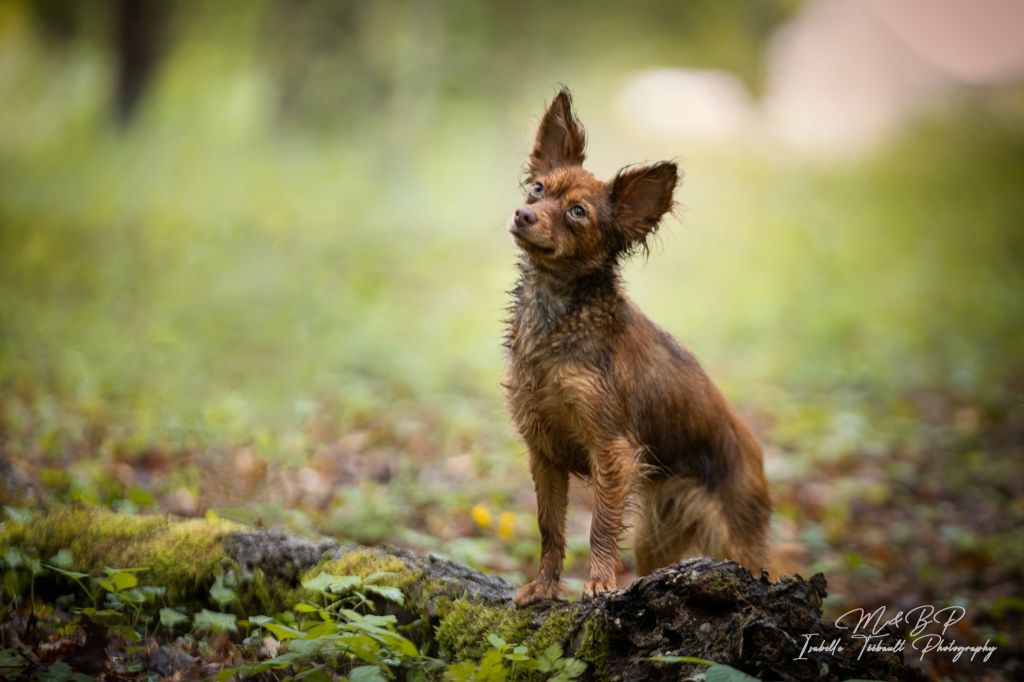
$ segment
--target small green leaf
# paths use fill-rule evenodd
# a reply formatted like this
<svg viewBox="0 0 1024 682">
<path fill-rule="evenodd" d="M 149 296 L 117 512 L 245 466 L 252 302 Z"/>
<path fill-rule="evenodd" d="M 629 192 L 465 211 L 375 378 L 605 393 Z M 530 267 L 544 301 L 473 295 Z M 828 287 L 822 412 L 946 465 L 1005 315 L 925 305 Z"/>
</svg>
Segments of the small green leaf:
<svg viewBox="0 0 1024 682">
<path fill-rule="evenodd" d="M 248 620 L 250 624 L 258 627 L 263 625 L 274 620 L 270 617 L 265 615 L 257 615 L 255 616 L 250 616 Z"/>
<path fill-rule="evenodd" d="M 490 644 L 494 647 L 500 649 L 506 645 L 506 641 L 502 638 L 496 634 L 492 633 L 487 636 L 487 638 Z"/>
<path fill-rule="evenodd" d="M 116 620 L 124 622 L 125 618 L 124 614 L 117 610 L 108 608 L 109 609 L 82 609 L 81 612 L 92 611 L 91 616 L 96 618 Z"/>
<path fill-rule="evenodd" d="M 55 566 L 64 569 L 70 569 L 73 565 L 73 554 L 71 550 L 66 548 L 60 550 L 50 557 L 49 562 Z"/>
<path fill-rule="evenodd" d="M 384 641 L 392 651 L 403 655 L 410 658 L 414 658 L 419 656 L 419 651 L 414 643 L 408 639 L 397 633 L 389 631 L 377 632 L 377 637 Z"/>
<path fill-rule="evenodd" d="M 232 614 L 211 611 L 204 609 L 194 616 L 194 627 L 216 633 L 227 631 L 233 632 L 237 631 L 236 616 Z"/>
<path fill-rule="evenodd" d="M 332 682 L 334 678 L 325 669 L 324 665 L 319 665 L 299 673 L 293 679 L 298 680 L 317 682 Z"/>
<path fill-rule="evenodd" d="M 304 636 L 303 632 L 287 626 L 277 623 L 271 623 L 267 622 L 263 627 L 274 635 L 277 639 L 282 641 L 290 639 L 296 639 Z"/>
<path fill-rule="evenodd" d="M 404 595 L 401 590 L 395 587 L 375 585 L 364 585 L 364 590 L 371 593 L 375 594 L 400 605 L 404 605 L 405 601 Z"/>
<path fill-rule="evenodd" d="M 126 603 L 137 604 L 143 604 L 146 600 L 146 594 L 141 590 L 137 588 L 132 588 L 118 593 L 118 597 Z"/>
<path fill-rule="evenodd" d="M 400 577 L 400 574 L 395 572 L 376 572 L 362 578 L 361 580 L 364 585 L 375 583 L 384 578 Z"/>
<path fill-rule="evenodd" d="M 376 628 L 387 628 L 394 625 L 398 621 L 394 615 L 383 616 L 372 614 L 365 614 L 349 609 L 339 609 L 339 614 L 354 624 Z"/>
<path fill-rule="evenodd" d="M 0 652 L 0 668 L 18 668 L 27 665 L 27 660 L 17 652 L 11 649 L 2 649 Z"/>
<path fill-rule="evenodd" d="M 349 674 L 349 682 L 387 682 L 387 678 L 377 666 L 360 666 L 353 669 Z"/>
<path fill-rule="evenodd" d="M 46 682 L 63 682 L 70 679 L 73 672 L 71 668 L 67 663 L 61 662 L 56 662 L 40 670 L 39 673 L 40 679 Z"/>
<path fill-rule="evenodd" d="M 650 657 L 648 660 L 663 663 L 684 663 L 696 665 L 700 665 L 713 666 L 717 664 L 713 661 L 703 658 L 688 656 L 662 655 Z"/>
<path fill-rule="evenodd" d="M 23 563 L 24 558 L 20 551 L 13 547 L 9 547 L 4 554 L 3 560 L 7 567 L 14 569 L 18 568 Z"/>
<path fill-rule="evenodd" d="M 209 591 L 210 596 L 216 601 L 218 605 L 222 607 L 236 600 L 237 596 L 235 591 L 225 585 L 222 576 L 217 576 L 213 585 Z"/>
<path fill-rule="evenodd" d="M 302 613 L 310 613 L 317 612 L 320 610 L 318 607 L 311 605 L 307 603 L 299 603 L 293 607 L 295 611 Z"/>
<path fill-rule="evenodd" d="M 169 630 L 173 630 L 177 625 L 185 623 L 189 621 L 189 617 L 174 609 L 168 608 L 161 608 L 159 612 L 159 619 L 161 624 Z"/>
<path fill-rule="evenodd" d="M 107 591 L 116 592 L 135 587 L 138 583 L 138 580 L 132 572 L 113 572 L 109 581 L 101 581 L 101 585 L 112 583 L 114 588 Z"/>
<path fill-rule="evenodd" d="M 717 664 L 712 666 L 705 671 L 705 678 L 706 682 L 762 682 L 757 678 L 749 675 L 728 665 L 721 664 Z"/>
<path fill-rule="evenodd" d="M 484 682 L 504 682 L 508 676 L 506 669 L 503 663 L 503 658 L 500 650 L 492 650 L 483 656 L 480 661 L 478 671 L 468 679 Z"/>
<path fill-rule="evenodd" d="M 303 581 L 301 585 L 305 588 L 325 593 L 343 594 L 350 591 L 359 585 L 363 581 L 357 576 L 338 576 L 325 572 L 323 572 L 314 577 Z"/>
<path fill-rule="evenodd" d="M 383 656 L 384 652 L 381 643 L 372 637 L 363 634 L 347 633 L 339 636 L 338 641 L 351 655 L 363 661 L 370 663 L 383 663 Z"/>
<path fill-rule="evenodd" d="M 319 623 L 305 633 L 305 639 L 315 639 L 336 634 L 339 629 L 339 625 L 335 621 L 332 620 L 328 621 L 324 621 Z"/>
<path fill-rule="evenodd" d="M 13 507 L 4 505 L 4 511 L 8 518 L 15 522 L 24 524 L 31 520 L 32 514 L 28 509 Z"/>
<path fill-rule="evenodd" d="M 140 637 L 139 633 L 132 627 L 126 624 L 117 624 L 113 625 L 108 625 L 109 629 L 117 634 L 122 638 L 128 642 L 135 642 L 139 641 Z"/>
<path fill-rule="evenodd" d="M 71 570 L 67 570 L 54 565 L 44 564 L 44 566 L 60 574 L 73 579 L 80 580 L 88 577 L 88 574 Z"/>
<path fill-rule="evenodd" d="M 548 682 L 569 682 L 577 679 L 583 675 L 587 668 L 587 664 L 580 660 L 573 658 L 564 658 L 559 660 L 555 668 L 560 670 L 554 675 L 549 678 Z"/>
<path fill-rule="evenodd" d="M 286 653 L 274 658 L 258 663 L 245 666 L 240 670 L 245 678 L 254 677 L 268 670 L 285 668 L 300 660 L 300 656 L 294 653 Z M 236 671 L 232 670 L 233 676 Z"/>
<path fill-rule="evenodd" d="M 298 639 L 290 640 L 288 646 L 289 651 L 297 654 L 304 658 L 309 659 L 319 655 L 325 647 L 330 643 L 325 640 L 318 638 L 312 639 Z"/>
</svg>

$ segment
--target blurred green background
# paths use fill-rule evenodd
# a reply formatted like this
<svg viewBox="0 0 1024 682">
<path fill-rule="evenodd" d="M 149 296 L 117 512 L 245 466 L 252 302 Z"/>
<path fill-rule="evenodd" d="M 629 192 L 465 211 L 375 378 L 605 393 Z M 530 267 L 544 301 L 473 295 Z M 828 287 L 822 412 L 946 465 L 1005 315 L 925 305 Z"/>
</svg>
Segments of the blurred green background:
<svg viewBox="0 0 1024 682">
<path fill-rule="evenodd" d="M 834 152 L 788 147 L 759 112 L 780 81 L 779 32 L 829 3 L 767 2 L 356 2 L 64 2 L 3 0 L 0 7 L 0 441 L 3 459 L 44 498 L 100 503 L 131 511 L 208 512 L 371 542 L 391 541 L 446 554 L 520 579 L 532 571 L 537 546 L 529 473 L 500 396 L 502 320 L 516 260 L 504 223 L 522 199 L 518 184 L 537 118 L 561 82 L 570 86 L 590 137 L 590 167 L 605 178 L 627 162 L 675 158 L 686 171 L 677 218 L 667 220 L 649 260 L 627 266 L 629 290 L 646 313 L 694 351 L 765 441 L 777 502 L 776 535 L 794 546 L 804 571 L 828 571 L 834 608 L 965 601 L 973 606 L 962 637 L 996 637 L 1004 650 L 1020 650 L 1024 449 L 1024 88 L 1019 74 L 984 84 L 944 81 L 939 104 L 915 110 L 877 136 Z M 637 101 L 636 76 L 654 68 L 717 74 L 750 94 L 743 124 L 721 135 L 694 127 L 666 132 L 636 117 L 661 100 Z M 574 492 L 569 588 L 577 587 L 586 556 L 587 490 Z"/>
</svg>

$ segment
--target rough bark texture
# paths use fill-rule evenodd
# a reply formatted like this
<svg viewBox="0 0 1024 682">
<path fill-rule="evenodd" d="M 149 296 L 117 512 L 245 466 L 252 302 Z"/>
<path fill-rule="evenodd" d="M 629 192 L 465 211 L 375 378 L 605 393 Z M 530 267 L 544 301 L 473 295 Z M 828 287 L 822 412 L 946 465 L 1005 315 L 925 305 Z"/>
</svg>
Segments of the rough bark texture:
<svg viewBox="0 0 1024 682">
<path fill-rule="evenodd" d="M 141 565 L 160 565 L 159 583 L 179 585 L 175 600 L 195 606 L 210 603 L 209 588 L 214 576 L 203 579 L 197 567 L 220 565 L 261 588 L 240 592 L 241 612 L 261 613 L 272 603 L 287 604 L 302 597 L 301 580 L 325 571 L 338 575 L 364 575 L 386 571 L 407 596 L 404 608 L 393 607 L 406 622 L 420 619 L 430 627 L 420 628 L 424 650 L 455 660 L 477 658 L 490 648 L 486 637 L 493 632 L 507 641 L 526 644 L 535 655 L 554 643 L 588 664 L 586 680 L 666 680 L 701 679 L 705 666 L 651 661 L 652 656 L 696 656 L 729 665 L 766 680 L 923 679 L 895 653 L 865 653 L 858 658 L 862 646 L 820 615 L 825 589 L 824 576 L 785 578 L 776 583 L 751 575 L 736 563 L 699 558 L 677 563 L 636 581 L 627 589 L 606 594 L 589 602 L 553 601 L 518 610 L 512 603 L 514 585 L 449 561 L 396 548 L 368 548 L 303 538 L 278 530 L 254 530 L 218 521 L 187 520 L 164 517 L 123 517 L 109 512 L 79 509 L 58 511 L 0 529 L 0 550 L 11 545 L 45 558 L 68 545 L 68 537 L 87 538 L 76 553 L 77 570 L 89 571 L 105 565 L 117 565 L 126 538 L 144 535 L 148 553 L 133 557 Z M 840 639 L 841 651 L 807 654 L 807 660 L 797 660 L 807 634 L 813 633 L 825 641 Z M 187 561 L 163 562 L 164 539 L 181 549 L 182 534 L 194 539 L 188 550 L 210 556 L 189 556 Z M 90 557 L 86 547 L 97 549 Z"/>
<path fill-rule="evenodd" d="M 865 654 L 858 659 L 861 646 L 833 624 L 821 619 L 821 603 L 826 594 L 826 580 L 820 573 L 809 580 L 787 577 L 774 584 L 764 577 L 755 578 L 735 562 L 697 558 L 671 565 L 633 583 L 629 588 L 608 594 L 590 602 L 571 606 L 559 601 L 530 608 L 530 631 L 539 630 L 549 618 L 566 618 L 563 643 L 568 652 L 589 661 L 588 679 L 657 680 L 701 679 L 702 666 L 656 663 L 648 659 L 660 655 L 696 656 L 727 664 L 766 680 L 848 680 L 854 678 L 889 680 L 918 680 L 924 677 L 895 654 Z M 432 618 L 439 618 L 437 604 L 447 605 L 445 594 L 458 593 L 483 605 L 516 611 L 511 603 L 514 587 L 507 582 L 434 557 L 422 557 L 397 549 L 375 550 L 397 556 L 423 572 L 423 580 L 448 587 L 424 596 L 421 603 Z M 817 633 L 826 641 L 841 639 L 843 651 L 807 655 L 807 660 L 797 660 L 806 634 Z"/>
<path fill-rule="evenodd" d="M 764 578 L 754 578 L 736 563 L 700 558 L 674 564 L 637 581 L 625 591 L 613 594 L 594 607 L 607 626 L 607 669 L 612 678 L 640 680 L 665 679 L 664 670 L 645 663 L 643 658 L 660 654 L 694 655 L 730 665 L 768 680 L 843 680 L 855 678 L 913 680 L 922 677 L 894 654 L 858 656 L 861 646 L 833 624 L 821 620 L 821 602 L 825 595 L 826 580 L 820 573 L 807 581 L 801 578 L 785 578 L 775 584 Z M 805 634 L 817 633 L 826 641 L 842 639 L 842 652 L 807 654 L 808 660 L 798 660 Z"/>
<path fill-rule="evenodd" d="M 296 582 L 303 572 L 316 564 L 327 551 L 336 549 L 339 543 L 329 540 L 321 539 L 315 541 L 288 533 L 279 529 L 237 532 L 227 537 L 224 544 L 225 552 L 246 569 L 260 569 L 267 577 Z"/>
</svg>

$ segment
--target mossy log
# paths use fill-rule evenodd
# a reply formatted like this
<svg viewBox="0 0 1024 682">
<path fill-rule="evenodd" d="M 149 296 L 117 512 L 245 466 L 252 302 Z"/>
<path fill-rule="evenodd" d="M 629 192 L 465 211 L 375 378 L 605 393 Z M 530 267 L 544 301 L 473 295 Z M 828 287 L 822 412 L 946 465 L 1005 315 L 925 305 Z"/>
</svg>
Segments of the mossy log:
<svg viewBox="0 0 1024 682">
<path fill-rule="evenodd" d="M 704 666 L 651 660 L 655 656 L 692 656 L 727 664 L 763 679 L 800 680 L 846 680 L 851 679 L 918 680 L 922 675 L 904 663 L 900 654 L 861 652 L 861 646 L 833 624 L 821 619 L 821 602 L 825 594 L 825 577 L 788 577 L 772 583 L 764 576 L 754 577 L 737 564 L 701 558 L 680 562 L 634 582 L 630 587 L 587 602 L 552 601 L 520 610 L 511 603 L 514 587 L 506 581 L 433 556 L 424 556 L 397 548 L 369 548 L 301 537 L 278 530 L 252 529 L 223 520 L 121 515 L 101 510 L 73 508 L 39 514 L 22 523 L 8 521 L 0 531 L 0 556 L 9 546 L 44 562 L 62 549 L 71 549 L 75 571 L 98 572 L 105 566 L 148 567 L 146 583 L 168 587 L 168 601 L 184 606 L 217 608 L 208 590 L 218 575 L 231 578 L 239 597 L 232 607 L 241 615 L 275 612 L 303 598 L 301 581 L 326 571 L 336 575 L 365 575 L 385 571 L 406 596 L 404 607 L 390 606 L 400 618 L 430 625 L 421 629 L 423 649 L 452 660 L 476 659 L 490 648 L 486 637 L 493 632 L 509 642 L 524 643 L 534 654 L 558 642 L 568 654 L 587 662 L 587 680 L 624 680 L 701 679 Z M 805 634 L 841 642 L 835 651 L 809 653 L 799 661 Z M 36 591 L 47 589 L 44 579 Z"/>
</svg>

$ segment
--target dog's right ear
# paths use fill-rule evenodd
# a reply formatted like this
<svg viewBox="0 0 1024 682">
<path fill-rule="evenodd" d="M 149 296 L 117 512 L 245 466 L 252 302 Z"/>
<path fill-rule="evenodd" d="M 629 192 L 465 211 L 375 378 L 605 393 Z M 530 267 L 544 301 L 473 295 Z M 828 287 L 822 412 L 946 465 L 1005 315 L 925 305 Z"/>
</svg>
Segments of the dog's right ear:
<svg viewBox="0 0 1024 682">
<path fill-rule="evenodd" d="M 544 174 L 557 167 L 569 165 L 582 165 L 585 157 L 586 138 L 584 128 L 572 111 L 572 98 L 567 88 L 563 88 L 548 107 L 541 121 L 530 157 L 529 166 L 529 174 L 534 175 Z"/>
</svg>

